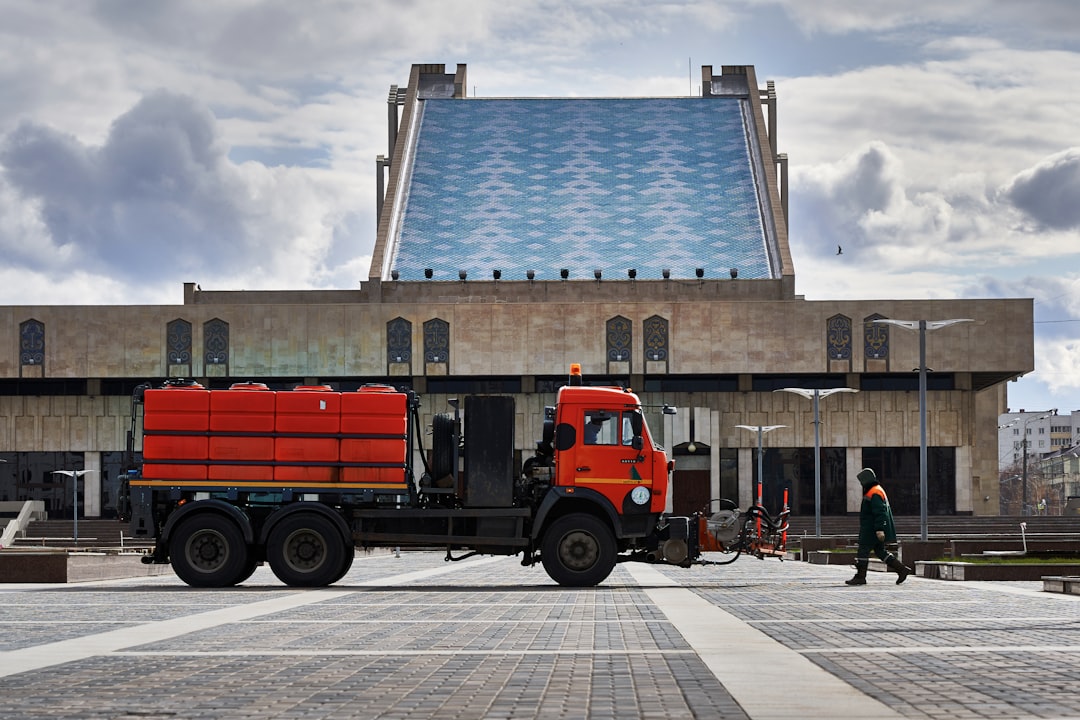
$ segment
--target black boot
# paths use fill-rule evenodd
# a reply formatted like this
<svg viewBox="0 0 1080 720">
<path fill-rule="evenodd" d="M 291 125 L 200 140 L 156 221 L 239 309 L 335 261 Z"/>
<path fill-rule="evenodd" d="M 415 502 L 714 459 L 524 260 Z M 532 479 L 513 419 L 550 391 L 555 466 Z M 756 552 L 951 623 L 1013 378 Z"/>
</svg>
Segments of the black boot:
<svg viewBox="0 0 1080 720">
<path fill-rule="evenodd" d="M 906 580 L 907 576 L 914 573 L 915 571 L 905 566 L 894 556 L 890 555 L 886 562 L 888 568 L 898 574 L 896 582 L 897 585 L 901 584 Z"/>
<path fill-rule="evenodd" d="M 866 575 L 869 562 L 869 558 L 856 558 L 855 562 L 856 570 L 855 576 L 845 582 L 845 584 L 854 586 L 857 585 L 866 585 Z"/>
</svg>

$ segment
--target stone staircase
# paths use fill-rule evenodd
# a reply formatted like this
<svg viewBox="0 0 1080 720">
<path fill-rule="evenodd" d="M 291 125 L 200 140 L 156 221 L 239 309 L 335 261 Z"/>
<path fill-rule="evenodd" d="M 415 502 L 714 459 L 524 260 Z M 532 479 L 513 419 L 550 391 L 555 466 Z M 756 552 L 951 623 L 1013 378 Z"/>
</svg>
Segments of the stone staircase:
<svg viewBox="0 0 1080 720">
<path fill-rule="evenodd" d="M 1026 536 L 1051 536 L 1063 539 L 1073 538 L 1080 541 L 1080 516 L 930 516 L 927 520 L 927 536 L 950 539 L 959 537 L 1002 536 L 1020 538 L 1020 522 L 1026 522 Z M 858 514 L 821 517 L 821 535 L 826 536 L 857 536 L 859 525 Z M 791 516 L 789 520 L 789 538 L 814 535 L 815 521 L 813 515 L 801 516 Z M 898 537 L 918 537 L 921 533 L 919 516 L 897 516 L 895 521 Z"/>
</svg>

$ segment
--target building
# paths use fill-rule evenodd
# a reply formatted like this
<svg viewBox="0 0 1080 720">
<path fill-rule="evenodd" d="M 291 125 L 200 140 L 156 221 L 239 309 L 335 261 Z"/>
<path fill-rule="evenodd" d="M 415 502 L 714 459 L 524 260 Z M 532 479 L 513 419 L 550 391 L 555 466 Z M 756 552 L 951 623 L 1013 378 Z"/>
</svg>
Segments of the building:
<svg viewBox="0 0 1080 720">
<path fill-rule="evenodd" d="M 1008 412 L 999 416 L 999 474 L 1001 513 L 1006 514 L 1061 514 L 1069 497 L 1080 496 L 1080 410 L 1066 415 L 1058 414 L 1057 409 L 1042 411 L 1027 411 L 1022 409 L 1017 412 Z"/>
<path fill-rule="evenodd" d="M 1080 410 L 1067 414 L 1059 414 L 1058 410 L 1030 411 L 1022 409 L 1016 412 L 1006 412 L 998 417 L 999 470 L 1003 472 L 1015 465 L 1022 465 L 1026 453 L 1028 460 L 1037 460 L 1080 444 Z"/>
<path fill-rule="evenodd" d="M 871 465 L 886 480 L 896 513 L 917 515 L 921 429 L 919 381 L 920 338 L 932 368 L 926 392 L 929 514 L 997 514 L 999 506 L 996 426 L 1006 403 L 1006 381 L 1033 369 L 1032 303 L 1027 299 L 812 301 L 796 295 L 786 216 L 786 158 L 775 147 L 777 103 L 772 83 L 761 89 L 751 66 L 702 67 L 702 97 L 594 99 L 467 99 L 466 66 L 413 65 L 407 85 L 392 87 L 388 97 L 388 151 L 377 159 L 379 224 L 371 273 L 358 291 L 205 291 L 187 282 L 182 305 L 106 307 L 11 306 L 0 309 L 0 460 L 0 500 L 44 499 L 53 515 L 71 515 L 72 482 L 52 470 L 87 469 L 78 497 L 87 516 L 114 514 L 122 457 L 130 424 L 130 391 L 141 382 L 189 376 L 213 388 L 253 379 L 275 387 L 322 383 L 347 391 L 371 381 L 411 387 L 421 394 L 427 419 L 462 393 L 500 393 L 515 397 L 519 462 L 540 438 L 542 418 L 572 362 L 581 363 L 589 382 L 628 385 L 641 393 L 652 431 L 677 457 L 670 508 L 685 514 L 724 496 L 746 506 L 756 493 L 759 437 L 764 503 L 777 510 L 787 488 L 795 515 L 840 515 L 857 511 L 861 499 L 856 470 Z M 920 335 L 876 320 L 974 320 Z M 857 390 L 812 402 L 782 388 Z M 815 501 L 814 446 L 820 446 L 820 507 Z M 736 427 L 783 426 L 766 434 Z M 675 417 L 660 412 L 664 403 L 680 409 Z"/>
</svg>

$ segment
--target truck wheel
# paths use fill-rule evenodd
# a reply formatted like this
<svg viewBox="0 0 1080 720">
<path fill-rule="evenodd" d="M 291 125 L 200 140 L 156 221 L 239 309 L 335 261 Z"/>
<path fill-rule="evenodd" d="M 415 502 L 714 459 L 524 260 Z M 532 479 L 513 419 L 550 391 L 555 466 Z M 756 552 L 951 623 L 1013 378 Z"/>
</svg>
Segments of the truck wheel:
<svg viewBox="0 0 1080 720">
<path fill-rule="evenodd" d="M 204 514 L 185 520 L 173 533 L 169 546 L 170 558 L 175 573 L 187 584 L 194 587 L 225 587 L 234 585 L 246 578 L 244 574 L 251 565 L 250 551 L 240 530 L 234 522 L 218 514 Z"/>
<path fill-rule="evenodd" d="M 437 482 L 453 474 L 454 444 L 454 416 L 445 412 L 434 416 L 432 420 L 432 470 L 433 480 Z"/>
<path fill-rule="evenodd" d="M 346 575 L 351 568 L 355 557 L 355 547 L 350 547 L 346 546 L 344 553 L 344 557 L 342 565 L 335 577 L 329 582 L 331 584 L 336 582 Z"/>
<path fill-rule="evenodd" d="M 575 513 L 560 518 L 554 521 L 544 535 L 541 550 L 541 561 L 548 575 L 561 585 L 577 587 L 594 586 L 608 577 L 615 565 L 617 549 L 613 533 L 607 525 L 594 516 L 582 513 Z"/>
<path fill-rule="evenodd" d="M 284 519 L 274 527 L 269 536 L 267 544 L 267 559 L 274 574 L 283 582 L 291 586 L 314 587 L 328 585 L 341 577 L 341 571 L 345 564 L 345 543 L 339 531 L 329 519 L 310 513 L 298 513 Z"/>
<path fill-rule="evenodd" d="M 258 567 L 259 563 L 255 558 L 254 554 L 251 554 L 248 564 L 240 574 L 233 584 L 238 585 L 249 579 Z"/>
</svg>

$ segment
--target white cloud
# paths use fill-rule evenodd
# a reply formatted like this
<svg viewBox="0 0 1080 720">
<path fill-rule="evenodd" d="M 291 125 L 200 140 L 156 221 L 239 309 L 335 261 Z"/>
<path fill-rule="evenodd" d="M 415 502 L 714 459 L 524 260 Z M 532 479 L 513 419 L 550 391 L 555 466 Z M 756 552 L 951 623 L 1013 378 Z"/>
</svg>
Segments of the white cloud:
<svg viewBox="0 0 1080 720">
<path fill-rule="evenodd" d="M 1037 36 L 1074 39 L 1080 27 L 1080 10 L 1073 0 L 1028 0 L 1020 4 L 1009 0 L 951 0 L 945 3 L 934 0 L 910 0 L 901 4 L 887 0 L 861 0 L 857 3 L 846 0 L 754 0 L 758 4 L 783 6 L 792 19 L 807 33 L 833 35 L 860 32 L 894 32 L 924 28 L 934 31 L 954 34 L 961 29 L 983 31 L 990 30 L 1016 37 Z"/>
<path fill-rule="evenodd" d="M 1063 230 L 1080 228 L 1080 172 L 1080 148 L 1071 148 L 1040 161 L 1037 165 L 1021 172 L 1003 190 L 1004 197 L 1028 215 L 1041 228 Z"/>
<path fill-rule="evenodd" d="M 214 116 L 202 105 L 188 97 L 163 92 L 148 96 L 114 122 L 103 146 L 93 147 L 46 127 L 26 123 L 8 136 L 0 147 L 6 182 L 0 197 L 0 208 L 21 208 L 21 213 L 6 212 L 0 225 L 0 245 L 11 250 L 8 260 L 43 275 L 78 273 L 132 286 L 181 283 L 187 280 L 248 288 L 310 287 L 321 276 L 334 275 L 322 266 L 335 242 L 349 242 L 339 231 L 354 222 L 347 195 L 352 186 L 336 183 L 336 172 L 295 168 L 268 168 L 255 162 L 237 166 L 228 161 Z M 353 247 L 351 252 L 363 255 L 363 247 Z M 18 302 L 13 294 L 6 302 Z"/>
<path fill-rule="evenodd" d="M 1037 339 L 1035 343 L 1035 356 L 1038 378 L 1045 383 L 1051 393 L 1063 395 L 1068 394 L 1077 394 L 1080 390 L 1080 337 L 1075 336 L 1075 330 L 1073 337 L 1066 340 L 1056 339 L 1051 340 Z M 1080 406 L 1075 408 L 1061 408 L 1062 411 L 1080 410 Z"/>
</svg>

